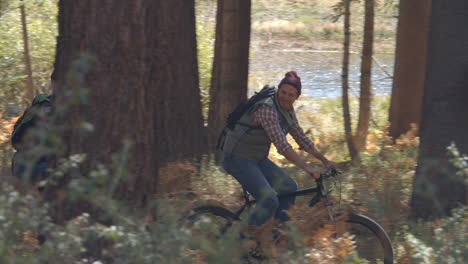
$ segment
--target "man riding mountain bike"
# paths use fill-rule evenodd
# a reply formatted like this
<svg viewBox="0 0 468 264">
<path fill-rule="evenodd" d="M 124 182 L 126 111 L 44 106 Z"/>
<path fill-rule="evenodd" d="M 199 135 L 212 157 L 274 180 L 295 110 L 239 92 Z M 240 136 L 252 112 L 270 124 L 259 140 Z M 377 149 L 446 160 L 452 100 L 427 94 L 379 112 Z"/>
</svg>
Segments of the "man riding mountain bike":
<svg viewBox="0 0 468 264">
<path fill-rule="evenodd" d="M 268 158 L 269 150 L 272 142 L 282 156 L 316 179 L 320 177 L 320 172 L 299 156 L 286 139 L 286 135 L 290 133 L 301 149 L 309 153 L 322 162 L 326 168 L 335 165 L 319 152 L 312 141 L 304 132 L 299 124 L 294 111 L 293 104 L 301 94 L 301 79 L 294 70 L 286 73 L 284 78 L 280 81 L 277 91 L 273 96 L 260 100 L 244 113 L 235 127 L 227 132 L 223 148 L 223 167 L 230 174 L 259 202 L 249 215 L 248 224 L 252 226 L 260 226 L 273 217 L 282 221 L 288 220 L 288 215 L 284 212 L 294 201 L 294 197 L 281 200 L 277 199 L 277 194 L 295 191 L 298 187 L 296 181 Z"/>
</svg>

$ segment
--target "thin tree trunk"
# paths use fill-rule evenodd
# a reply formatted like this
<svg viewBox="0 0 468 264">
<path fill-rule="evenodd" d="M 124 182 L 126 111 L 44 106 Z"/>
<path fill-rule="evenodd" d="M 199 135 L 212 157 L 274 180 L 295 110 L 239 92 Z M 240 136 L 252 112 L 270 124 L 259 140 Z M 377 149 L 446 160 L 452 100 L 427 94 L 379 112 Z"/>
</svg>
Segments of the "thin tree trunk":
<svg viewBox="0 0 468 264">
<path fill-rule="evenodd" d="M 371 82 L 372 63 L 373 47 L 374 23 L 374 0 L 365 0 L 365 14 L 364 29 L 363 46 L 361 64 L 360 90 L 359 111 L 359 117 L 356 134 L 356 147 L 360 150 L 364 149 L 368 132 L 371 113 L 371 99 L 372 101 Z"/>
<path fill-rule="evenodd" d="M 215 52 L 211 87 L 210 92 L 210 102 L 208 120 L 210 147 L 214 146 L 218 135 L 225 125 L 227 116 L 239 102 L 246 100 L 247 94 L 248 72 L 248 63 L 250 39 L 250 26 L 251 0 L 245 0 L 241 1 L 235 0 L 222 0 L 218 2 L 216 31 Z"/>
<path fill-rule="evenodd" d="M 26 81 L 26 97 L 29 101 L 30 103 L 33 99 L 34 95 L 34 89 L 32 73 L 32 68 L 30 56 L 29 43 L 29 38 L 27 28 L 26 13 L 24 4 L 21 4 L 20 7 L 22 30 L 24 49 L 24 61 L 25 65 Z"/>
<path fill-rule="evenodd" d="M 344 42 L 343 47 L 344 51 L 343 54 L 342 77 L 342 101 L 343 113 L 345 136 L 351 160 L 357 159 L 358 153 L 354 144 L 352 134 L 352 128 L 348 94 L 349 88 L 349 82 L 348 77 L 349 67 L 350 45 L 350 0 L 344 0 Z"/>
<path fill-rule="evenodd" d="M 422 101 L 426 69 L 427 51 L 427 41 L 428 37 L 430 13 L 432 0 L 400 0 L 399 13 L 396 41 L 394 76 L 389 114 L 389 121 L 390 123 L 389 134 L 395 139 L 406 132 L 411 129 L 411 124 L 415 124 L 419 126 L 421 114 Z"/>
</svg>

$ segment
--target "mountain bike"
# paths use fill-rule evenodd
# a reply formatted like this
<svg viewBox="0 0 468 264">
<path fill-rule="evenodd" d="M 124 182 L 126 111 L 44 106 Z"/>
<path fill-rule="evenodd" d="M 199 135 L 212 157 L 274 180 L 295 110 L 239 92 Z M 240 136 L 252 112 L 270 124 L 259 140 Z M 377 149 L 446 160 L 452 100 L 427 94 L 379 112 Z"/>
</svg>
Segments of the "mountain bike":
<svg viewBox="0 0 468 264">
<path fill-rule="evenodd" d="M 278 195 L 279 199 L 293 196 L 295 197 L 315 194 L 308 203 L 308 207 L 313 207 L 323 199 L 327 210 L 330 224 L 333 224 L 338 218 L 344 219 L 345 229 L 341 234 L 334 234 L 338 236 L 346 234 L 351 234 L 353 238 L 355 246 L 355 250 L 360 258 L 368 260 L 372 263 L 376 263 L 383 260 L 384 264 L 393 264 L 393 251 L 390 239 L 382 227 L 374 220 L 361 214 L 352 212 L 341 212 L 335 211 L 335 204 L 329 199 L 329 195 L 336 185 L 336 176 L 340 173 L 334 168 L 330 168 L 320 174 L 320 178 L 315 180 L 316 184 L 315 188 L 300 189 L 293 192 L 285 193 Z M 244 204 L 234 212 L 226 208 L 220 206 L 206 205 L 194 208 L 186 219 L 193 225 L 197 225 L 198 222 L 208 222 L 211 228 L 214 233 L 212 235 L 218 238 L 225 234 L 228 230 L 234 224 L 241 221 L 241 214 L 256 203 L 244 189 Z"/>
</svg>

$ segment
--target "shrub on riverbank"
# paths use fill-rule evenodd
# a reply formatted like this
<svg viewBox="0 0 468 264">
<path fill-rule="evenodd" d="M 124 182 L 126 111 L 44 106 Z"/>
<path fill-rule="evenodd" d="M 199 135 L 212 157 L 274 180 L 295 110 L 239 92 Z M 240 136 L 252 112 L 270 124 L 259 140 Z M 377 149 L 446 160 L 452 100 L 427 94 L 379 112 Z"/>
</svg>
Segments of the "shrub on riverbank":
<svg viewBox="0 0 468 264">
<path fill-rule="evenodd" d="M 337 0 L 280 0 L 275 2 L 265 1 L 254 1 L 252 11 L 253 30 L 254 34 L 267 35 L 272 39 L 277 38 L 288 38 L 303 37 L 309 39 L 337 39 L 341 40 L 343 37 L 343 26 L 341 20 L 333 23 L 333 19 L 336 15 Z M 375 23 L 375 36 L 376 40 L 383 40 L 394 39 L 395 36 L 397 11 L 396 4 L 386 1 L 377 1 L 375 13 L 376 18 Z M 351 4 L 351 14 L 352 34 L 358 42 L 362 37 L 364 10 L 362 1 Z"/>
</svg>

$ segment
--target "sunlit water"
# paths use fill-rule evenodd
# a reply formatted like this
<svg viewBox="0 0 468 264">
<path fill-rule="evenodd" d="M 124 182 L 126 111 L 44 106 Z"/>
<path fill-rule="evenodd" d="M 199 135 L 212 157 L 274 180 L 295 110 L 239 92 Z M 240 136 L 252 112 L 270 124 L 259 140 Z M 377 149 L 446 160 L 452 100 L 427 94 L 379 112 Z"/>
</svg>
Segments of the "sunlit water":
<svg viewBox="0 0 468 264">
<path fill-rule="evenodd" d="M 336 52 L 322 52 L 291 50 L 278 50 L 269 52 L 258 51 L 252 52 L 250 59 L 250 69 L 249 90 L 256 90 L 264 84 L 277 85 L 279 81 L 284 75 L 285 71 L 292 70 L 297 71 L 302 80 L 303 94 L 310 96 L 322 98 L 341 96 L 342 92 L 341 75 L 342 69 L 342 53 Z M 372 77 L 372 89 L 374 95 L 387 95 L 391 93 L 392 80 L 389 76 L 393 71 L 394 58 L 393 54 L 375 54 L 374 56 L 381 68 L 373 60 Z M 359 91 L 360 73 L 360 66 L 361 60 L 359 54 L 351 54 L 350 59 L 350 70 L 349 75 L 350 95 L 358 95 Z"/>
</svg>

